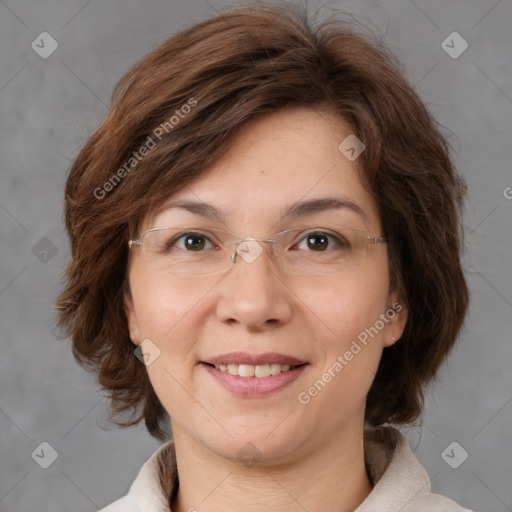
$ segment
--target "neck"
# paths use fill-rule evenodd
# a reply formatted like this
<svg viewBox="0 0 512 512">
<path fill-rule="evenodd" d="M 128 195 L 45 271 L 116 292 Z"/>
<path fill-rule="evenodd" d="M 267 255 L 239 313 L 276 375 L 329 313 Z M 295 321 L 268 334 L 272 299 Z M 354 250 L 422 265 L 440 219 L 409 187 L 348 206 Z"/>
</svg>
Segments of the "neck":
<svg viewBox="0 0 512 512">
<path fill-rule="evenodd" d="M 176 500 L 172 505 L 173 512 L 227 512 L 243 510 L 249 512 L 260 511 L 263 503 L 276 512 L 286 511 L 325 510 L 344 512 L 354 511 L 373 490 L 365 468 L 362 428 L 356 438 L 352 435 L 337 436 L 332 440 L 312 447 L 286 463 L 274 464 L 263 460 L 252 466 L 246 466 L 239 461 L 223 458 L 178 430 L 174 434 L 176 457 L 180 483 Z"/>
</svg>

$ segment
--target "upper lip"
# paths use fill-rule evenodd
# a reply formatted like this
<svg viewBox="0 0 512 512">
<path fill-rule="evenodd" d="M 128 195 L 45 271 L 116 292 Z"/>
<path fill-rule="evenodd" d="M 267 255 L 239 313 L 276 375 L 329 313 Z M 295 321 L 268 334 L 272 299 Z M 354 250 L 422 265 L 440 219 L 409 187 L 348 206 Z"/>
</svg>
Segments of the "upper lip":
<svg viewBox="0 0 512 512">
<path fill-rule="evenodd" d="M 278 353 L 272 353 L 252 354 L 244 352 L 232 352 L 203 360 L 202 362 L 215 365 L 226 364 L 244 364 L 256 366 L 265 364 L 278 363 L 276 364 L 295 366 L 301 365 L 307 362 L 294 357 Z"/>
</svg>

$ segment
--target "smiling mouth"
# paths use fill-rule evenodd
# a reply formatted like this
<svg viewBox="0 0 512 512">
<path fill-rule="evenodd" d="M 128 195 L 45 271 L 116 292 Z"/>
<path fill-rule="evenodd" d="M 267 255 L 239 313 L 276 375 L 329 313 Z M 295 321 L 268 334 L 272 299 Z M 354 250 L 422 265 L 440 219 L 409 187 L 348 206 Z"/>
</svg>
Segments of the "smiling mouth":
<svg viewBox="0 0 512 512">
<path fill-rule="evenodd" d="M 303 366 L 309 363 L 305 363 L 298 365 L 293 365 L 273 363 L 257 365 L 243 364 L 221 364 L 217 365 L 209 363 L 203 363 L 209 366 L 220 372 L 236 376 L 247 378 L 253 377 L 254 378 L 263 378 L 277 375 L 288 372 L 302 366 Z"/>
</svg>

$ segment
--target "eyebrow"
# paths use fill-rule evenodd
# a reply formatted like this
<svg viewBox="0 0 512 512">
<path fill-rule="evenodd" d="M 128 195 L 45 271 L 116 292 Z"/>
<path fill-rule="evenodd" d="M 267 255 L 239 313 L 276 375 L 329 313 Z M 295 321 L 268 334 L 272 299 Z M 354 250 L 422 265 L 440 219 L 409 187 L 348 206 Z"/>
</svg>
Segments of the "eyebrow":
<svg viewBox="0 0 512 512">
<path fill-rule="evenodd" d="M 364 209 L 348 198 L 330 197 L 325 197 L 308 200 L 302 200 L 286 206 L 283 210 L 280 220 L 310 215 L 330 210 L 335 210 L 344 209 L 352 211 L 358 215 L 366 222 L 368 222 L 368 216 Z M 226 219 L 225 214 L 209 203 L 186 200 L 177 200 L 165 204 L 159 211 L 175 208 L 181 208 L 193 214 L 208 218 L 216 217 L 225 223 Z"/>
</svg>

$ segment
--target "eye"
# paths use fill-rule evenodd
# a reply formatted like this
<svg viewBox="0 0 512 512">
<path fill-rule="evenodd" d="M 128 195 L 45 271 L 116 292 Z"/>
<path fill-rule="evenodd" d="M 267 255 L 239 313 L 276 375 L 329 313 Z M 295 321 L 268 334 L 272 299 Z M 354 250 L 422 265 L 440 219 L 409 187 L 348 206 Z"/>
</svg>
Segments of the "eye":
<svg viewBox="0 0 512 512">
<path fill-rule="evenodd" d="M 199 233 L 193 232 L 189 232 L 180 234 L 172 238 L 166 245 L 166 251 L 174 247 L 188 251 L 192 251 L 199 252 L 205 249 L 209 249 L 213 247 L 212 243 L 206 235 Z"/>
<path fill-rule="evenodd" d="M 296 244 L 299 249 L 309 249 L 316 252 L 323 252 L 334 247 L 349 248 L 350 246 L 345 239 L 339 236 L 329 233 L 321 231 L 313 231 L 306 234 L 299 244 Z"/>
</svg>

